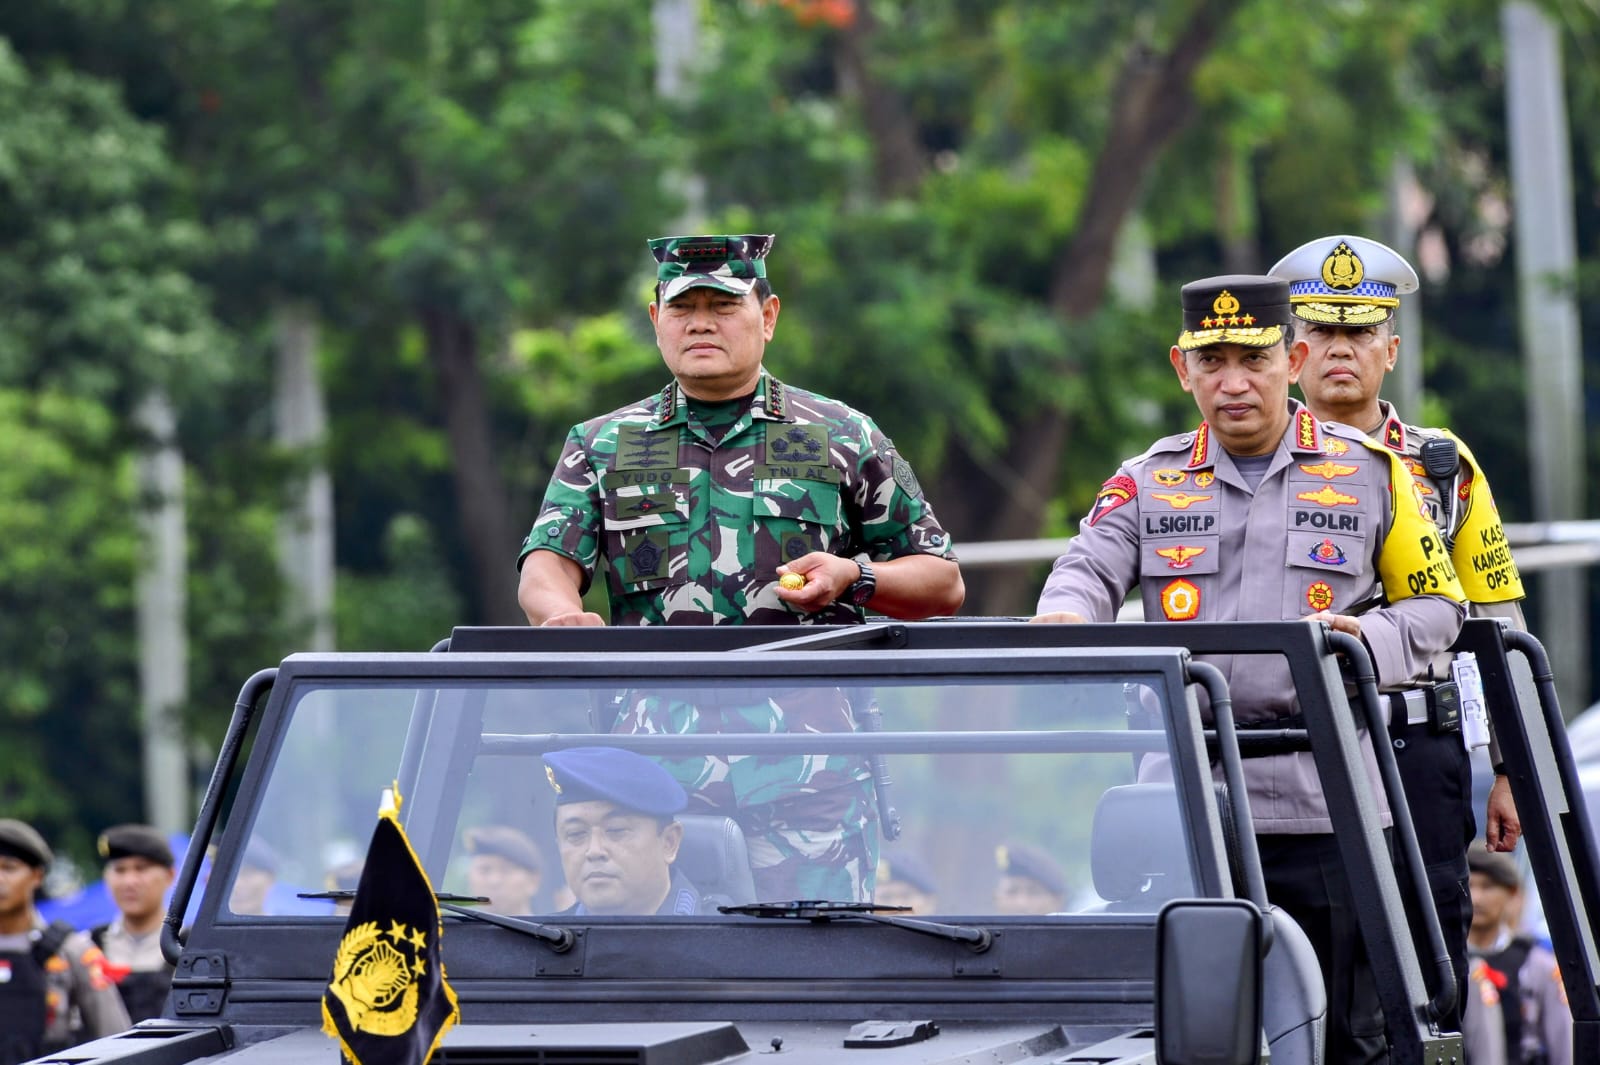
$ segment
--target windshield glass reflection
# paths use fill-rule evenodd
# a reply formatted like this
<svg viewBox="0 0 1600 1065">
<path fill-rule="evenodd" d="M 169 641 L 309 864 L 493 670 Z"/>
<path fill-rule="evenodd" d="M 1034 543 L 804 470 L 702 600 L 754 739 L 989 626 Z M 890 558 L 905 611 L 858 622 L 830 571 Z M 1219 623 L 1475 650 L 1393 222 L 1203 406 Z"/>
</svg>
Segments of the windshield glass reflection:
<svg viewBox="0 0 1600 1065">
<path fill-rule="evenodd" d="M 468 685 L 435 688 L 306 686 L 297 697 L 225 907 L 234 915 L 337 915 L 337 901 L 298 899 L 299 892 L 354 888 L 381 790 L 398 779 L 405 797 L 401 816 L 437 890 L 486 897 L 499 913 L 589 917 L 653 914 L 664 918 L 715 915 L 716 905 L 804 898 L 908 906 L 914 914 L 987 915 L 1118 912 L 1155 913 L 1168 898 L 1192 893 L 1193 875 L 1175 793 L 1169 784 L 1135 782 L 1140 760 L 1169 753 L 1157 683 L 1099 675 L 1091 680 L 992 678 L 981 684 L 869 679 L 855 685 L 662 684 L 631 687 Z"/>
</svg>

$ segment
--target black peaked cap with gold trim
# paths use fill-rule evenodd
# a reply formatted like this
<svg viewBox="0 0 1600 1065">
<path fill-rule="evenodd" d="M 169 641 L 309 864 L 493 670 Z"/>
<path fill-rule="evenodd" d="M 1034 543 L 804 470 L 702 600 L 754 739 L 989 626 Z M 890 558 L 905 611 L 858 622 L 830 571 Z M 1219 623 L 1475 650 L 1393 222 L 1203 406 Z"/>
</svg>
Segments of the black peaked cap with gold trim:
<svg viewBox="0 0 1600 1065">
<path fill-rule="evenodd" d="M 1182 350 L 1189 351 L 1217 344 L 1229 344 L 1265 348 L 1279 343 L 1284 337 L 1283 326 L 1290 320 L 1289 285 L 1282 279 L 1270 276 L 1237 274 L 1205 278 L 1185 284 L 1181 291 L 1184 327 L 1176 345 Z"/>
<path fill-rule="evenodd" d="M 1331 235 L 1306 242 L 1283 257 L 1269 272 L 1290 283 L 1290 301 L 1295 317 L 1316 324 L 1357 327 L 1382 323 L 1392 318 L 1401 296 L 1418 290 L 1419 278 L 1410 263 L 1393 249 L 1378 241 L 1351 235 Z"/>
</svg>

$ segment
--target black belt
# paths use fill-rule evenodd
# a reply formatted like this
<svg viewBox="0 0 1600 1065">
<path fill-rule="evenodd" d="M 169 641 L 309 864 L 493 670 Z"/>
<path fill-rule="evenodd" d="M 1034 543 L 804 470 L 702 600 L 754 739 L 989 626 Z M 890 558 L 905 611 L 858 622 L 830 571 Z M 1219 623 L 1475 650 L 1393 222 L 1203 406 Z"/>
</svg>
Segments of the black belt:
<svg viewBox="0 0 1600 1065">
<path fill-rule="evenodd" d="M 1454 733 L 1460 730 L 1459 709 L 1453 684 L 1441 684 L 1385 693 L 1381 693 L 1388 711 L 1390 735 L 1400 735 L 1412 727 L 1427 726 L 1433 732 Z M 1299 730 L 1307 727 L 1303 713 L 1297 712 L 1278 718 L 1246 722 L 1236 722 L 1235 729 L 1251 731 Z"/>
</svg>

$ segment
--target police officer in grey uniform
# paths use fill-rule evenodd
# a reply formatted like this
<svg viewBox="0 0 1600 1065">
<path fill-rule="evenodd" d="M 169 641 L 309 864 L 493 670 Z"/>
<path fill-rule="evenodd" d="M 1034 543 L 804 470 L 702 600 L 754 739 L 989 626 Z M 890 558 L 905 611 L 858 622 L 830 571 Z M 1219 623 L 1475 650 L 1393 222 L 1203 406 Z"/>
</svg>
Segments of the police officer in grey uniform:
<svg viewBox="0 0 1600 1065">
<path fill-rule="evenodd" d="M 1287 282 L 1264 276 L 1232 275 L 1195 281 L 1182 289 L 1184 328 L 1169 356 L 1182 387 L 1193 394 L 1204 419 L 1196 430 L 1162 439 L 1107 480 L 1065 555 L 1058 559 L 1040 597 L 1038 622 L 1112 621 L 1129 590 L 1138 584 L 1147 621 L 1316 620 L 1362 639 L 1372 656 L 1381 688 L 1400 689 L 1424 676 L 1429 660 L 1453 643 L 1464 615 L 1462 594 L 1438 531 L 1421 507 L 1419 491 L 1400 458 L 1350 428 L 1321 422 L 1287 393 L 1305 358 L 1293 342 Z M 1296 919 L 1316 947 L 1329 997 L 1327 1056 L 1332 1063 L 1383 1061 L 1386 1057 L 1382 1014 L 1322 792 L 1309 752 L 1249 759 L 1244 770 L 1270 899 Z M 1287 663 L 1253 656 L 1217 661 L 1228 680 L 1237 719 L 1246 726 L 1280 721 L 1296 712 Z M 1362 737 L 1370 777 L 1377 778 L 1369 741 Z"/>
<path fill-rule="evenodd" d="M 106 973 L 102 952 L 86 937 L 61 921 L 46 925 L 33 904 L 53 855 L 40 834 L 28 824 L 12 819 L 0 819 L 0 1065 L 10 1065 L 127 1029 L 129 1021 L 119 995 Z"/>
<path fill-rule="evenodd" d="M 174 879 L 174 855 L 164 835 L 151 825 L 125 824 L 106 829 L 97 840 L 107 888 L 120 913 L 112 922 L 94 928 L 89 935 L 104 953 L 131 1021 L 136 1022 L 161 1015 L 175 969 L 160 950 L 160 936 L 164 915 L 164 898 Z"/>
<path fill-rule="evenodd" d="M 1526 629 L 1519 602 L 1524 592 L 1486 479 L 1466 445 L 1448 430 L 1408 425 L 1379 394 L 1386 374 L 1396 364 L 1400 343 L 1392 321 L 1400 297 L 1418 289 L 1418 276 L 1404 257 L 1380 242 L 1352 235 L 1333 235 L 1309 241 L 1282 258 L 1270 272 L 1290 282 L 1290 301 L 1307 357 L 1298 383 L 1313 414 L 1355 427 L 1403 458 L 1421 487 L 1426 504 L 1444 536 L 1473 616 L 1500 617 L 1518 629 Z M 1467 937 L 1472 918 L 1466 849 L 1477 831 L 1471 804 L 1471 763 L 1461 730 L 1448 654 L 1433 662 L 1434 685 L 1423 687 L 1409 703 L 1391 696 L 1391 736 L 1441 925 L 1456 974 L 1459 1018 L 1467 1000 Z M 1489 751 L 1496 773 L 1486 809 L 1486 841 L 1494 851 L 1511 851 L 1520 835 L 1520 824 L 1495 743 Z"/>
</svg>

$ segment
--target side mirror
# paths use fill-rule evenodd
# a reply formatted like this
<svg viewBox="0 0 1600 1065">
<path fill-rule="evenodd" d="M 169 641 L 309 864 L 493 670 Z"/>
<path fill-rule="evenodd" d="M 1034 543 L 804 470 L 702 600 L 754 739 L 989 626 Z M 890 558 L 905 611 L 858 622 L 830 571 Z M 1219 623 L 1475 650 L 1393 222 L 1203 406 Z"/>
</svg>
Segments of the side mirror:
<svg viewBox="0 0 1600 1065">
<path fill-rule="evenodd" d="M 1160 1065 L 1259 1065 L 1262 1052 L 1262 964 L 1267 946 L 1264 916 L 1254 904 L 1244 900 L 1190 899 L 1169 902 L 1158 916 L 1155 1003 L 1156 1062 Z"/>
</svg>

